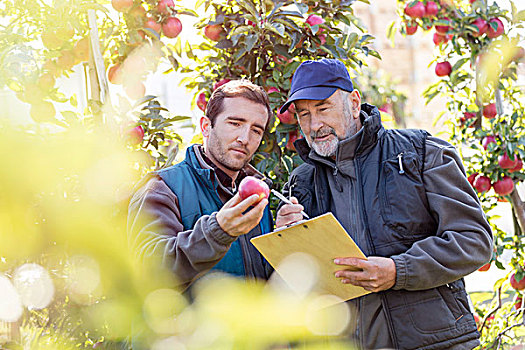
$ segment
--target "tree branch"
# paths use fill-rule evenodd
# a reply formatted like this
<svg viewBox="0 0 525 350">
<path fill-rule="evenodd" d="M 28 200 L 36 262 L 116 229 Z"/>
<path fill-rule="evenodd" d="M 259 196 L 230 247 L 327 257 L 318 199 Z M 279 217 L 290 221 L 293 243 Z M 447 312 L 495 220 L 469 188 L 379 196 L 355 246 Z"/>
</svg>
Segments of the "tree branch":
<svg viewBox="0 0 525 350">
<path fill-rule="evenodd" d="M 522 232 L 525 232 L 525 202 L 521 201 L 521 199 L 518 193 L 516 187 L 510 195 L 511 203 L 511 204 L 517 219 L 518 219 L 519 224 Z"/>
<path fill-rule="evenodd" d="M 481 326 L 479 330 L 479 331 L 481 334 L 486 324 L 489 317 L 497 312 L 502 306 L 501 291 L 501 287 L 499 287 L 497 291 L 497 295 L 498 303 L 496 307 L 488 313 L 487 313 L 483 319 L 482 325 Z"/>
</svg>

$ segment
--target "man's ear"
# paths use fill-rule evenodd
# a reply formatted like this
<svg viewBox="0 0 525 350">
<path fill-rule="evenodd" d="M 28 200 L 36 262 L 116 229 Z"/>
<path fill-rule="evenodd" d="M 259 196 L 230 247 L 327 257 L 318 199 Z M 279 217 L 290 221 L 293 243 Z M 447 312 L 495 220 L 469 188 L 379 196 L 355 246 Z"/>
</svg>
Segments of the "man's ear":
<svg viewBox="0 0 525 350">
<path fill-rule="evenodd" d="M 352 113 L 354 117 L 355 118 L 359 118 L 360 114 L 361 104 L 361 98 L 360 94 L 358 90 L 354 89 L 353 91 L 349 93 L 349 97 L 351 102 Z"/>
<path fill-rule="evenodd" d="M 209 137 L 211 127 L 211 121 L 208 117 L 204 116 L 202 116 L 200 120 L 200 126 L 202 135 L 206 138 Z"/>
</svg>

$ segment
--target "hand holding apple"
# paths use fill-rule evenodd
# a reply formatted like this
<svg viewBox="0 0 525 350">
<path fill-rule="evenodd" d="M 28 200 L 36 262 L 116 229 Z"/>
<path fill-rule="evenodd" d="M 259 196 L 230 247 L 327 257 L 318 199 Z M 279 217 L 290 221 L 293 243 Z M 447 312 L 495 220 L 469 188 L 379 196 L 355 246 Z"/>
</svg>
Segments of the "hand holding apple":
<svg viewBox="0 0 525 350">
<path fill-rule="evenodd" d="M 269 201 L 265 198 L 261 198 L 257 195 L 252 195 L 243 200 L 238 192 L 217 212 L 216 217 L 219 226 L 227 233 L 231 236 L 236 237 L 248 233 L 257 225 L 258 225 L 263 216 L 265 208 Z M 247 211 L 252 206 L 254 207 L 248 211 Z"/>
</svg>

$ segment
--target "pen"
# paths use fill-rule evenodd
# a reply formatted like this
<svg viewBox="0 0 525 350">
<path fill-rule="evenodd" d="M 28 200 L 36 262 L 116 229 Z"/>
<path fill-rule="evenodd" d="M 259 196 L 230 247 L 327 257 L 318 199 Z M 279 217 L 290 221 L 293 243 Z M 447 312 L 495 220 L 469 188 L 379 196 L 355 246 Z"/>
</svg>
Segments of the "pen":
<svg viewBox="0 0 525 350">
<path fill-rule="evenodd" d="M 271 192 L 278 198 L 284 202 L 288 204 L 293 204 L 291 205 L 295 204 L 293 203 L 283 195 L 279 192 L 273 189 L 271 189 Z M 309 219 L 309 216 L 303 211 L 301 211 L 301 214 L 308 219 Z"/>
</svg>

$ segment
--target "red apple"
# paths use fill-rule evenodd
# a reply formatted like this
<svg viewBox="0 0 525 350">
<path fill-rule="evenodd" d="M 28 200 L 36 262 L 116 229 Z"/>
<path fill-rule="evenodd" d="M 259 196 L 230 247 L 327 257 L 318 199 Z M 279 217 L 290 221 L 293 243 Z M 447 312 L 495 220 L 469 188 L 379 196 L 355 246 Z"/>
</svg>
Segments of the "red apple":
<svg viewBox="0 0 525 350">
<path fill-rule="evenodd" d="M 437 32 L 441 34 L 445 34 L 449 31 L 451 27 L 448 25 L 437 25 L 435 26 L 436 32 Z M 445 20 L 449 23 L 450 19 L 447 17 L 445 17 L 441 19 L 444 20 Z"/>
<path fill-rule="evenodd" d="M 489 190 L 491 186 L 491 182 L 489 178 L 483 175 L 480 175 L 474 179 L 473 185 L 476 190 L 481 193 L 485 192 Z"/>
<path fill-rule="evenodd" d="M 499 166 L 503 169 L 510 169 L 514 168 L 518 164 L 518 160 L 516 156 L 512 156 L 512 158 L 511 159 L 507 153 L 503 153 L 505 154 L 499 156 L 498 158 L 498 162 Z"/>
<path fill-rule="evenodd" d="M 437 46 L 443 43 L 447 43 L 452 37 L 452 35 L 443 35 L 439 33 L 434 33 L 433 40 L 434 44 Z"/>
<path fill-rule="evenodd" d="M 470 112 L 464 112 L 463 116 L 460 117 L 459 120 L 461 124 L 462 125 L 466 123 L 467 123 L 467 127 L 474 127 L 474 123 L 473 123 L 469 121 L 476 118 L 476 113 Z"/>
<path fill-rule="evenodd" d="M 126 136 L 127 136 L 131 143 L 134 145 L 140 144 L 143 140 L 144 136 L 144 130 L 142 126 L 138 125 L 128 131 Z"/>
<path fill-rule="evenodd" d="M 518 296 L 515 301 L 514 307 L 517 311 L 518 310 L 523 307 L 524 307 L 522 300 L 522 297 L 520 296 Z"/>
<path fill-rule="evenodd" d="M 180 20 L 178 18 L 174 17 L 168 17 L 162 24 L 162 31 L 165 36 L 169 38 L 174 38 L 178 36 L 182 30 L 182 24 Z"/>
<path fill-rule="evenodd" d="M 201 109 L 204 113 L 206 110 L 207 104 L 207 100 L 206 96 L 204 92 L 202 92 L 198 95 L 196 103 L 199 109 Z"/>
<path fill-rule="evenodd" d="M 412 3 L 407 4 L 404 11 L 406 15 L 412 18 L 421 18 L 425 16 L 425 10 L 426 12 L 425 5 L 421 2 L 419 1 L 410 6 Z"/>
<path fill-rule="evenodd" d="M 496 138 L 494 136 L 490 135 L 487 135 L 482 141 L 482 145 L 485 151 L 486 150 L 487 150 L 489 144 L 492 143 L 496 143 Z"/>
<path fill-rule="evenodd" d="M 486 33 L 488 26 L 487 21 L 479 17 L 477 18 L 470 24 L 478 28 L 478 31 L 471 34 L 474 35 L 472 36 L 478 37 Z"/>
<path fill-rule="evenodd" d="M 120 12 L 124 12 L 132 8 L 133 4 L 133 0 L 112 0 L 111 2 L 114 9 Z"/>
<path fill-rule="evenodd" d="M 289 111 L 289 109 L 281 113 L 277 113 L 277 117 L 278 117 L 281 123 L 286 124 L 296 124 L 297 122 L 297 121 L 294 116 L 294 114 Z"/>
<path fill-rule="evenodd" d="M 436 75 L 440 76 L 440 77 L 444 76 L 448 76 L 452 72 L 452 68 L 451 64 L 447 61 L 443 62 L 441 62 L 436 64 L 435 71 Z"/>
<path fill-rule="evenodd" d="M 520 159 L 518 159 L 516 163 L 515 167 L 514 167 L 510 169 L 507 170 L 510 172 L 510 173 L 520 171 L 522 169 L 523 165 L 523 161 Z"/>
<path fill-rule="evenodd" d="M 296 130 L 294 131 L 289 132 L 289 135 L 287 145 L 286 143 L 285 148 L 292 151 L 296 151 L 296 149 L 294 143 L 299 137 L 298 138 L 298 133 Z"/>
<path fill-rule="evenodd" d="M 211 40 L 215 41 L 219 41 L 223 35 L 223 29 L 221 25 L 217 24 L 215 25 L 208 25 L 204 28 L 204 32 L 205 36 Z"/>
<path fill-rule="evenodd" d="M 215 90 L 221 86 L 229 82 L 230 81 L 232 80 L 228 79 L 224 78 L 226 79 L 222 79 L 215 83 L 214 82 L 213 89 L 214 90 Z"/>
<path fill-rule="evenodd" d="M 512 179 L 508 176 L 504 176 L 502 180 L 496 181 L 493 185 L 494 191 L 498 194 L 502 196 L 504 196 L 510 194 L 514 189 L 514 184 Z"/>
<path fill-rule="evenodd" d="M 324 23 L 325 21 L 323 18 L 317 15 L 313 14 L 312 14 L 307 18 L 306 23 L 307 23 L 311 26 L 318 25 Z"/>
<path fill-rule="evenodd" d="M 485 272 L 483 271 L 487 271 L 489 270 L 491 266 L 491 262 L 489 262 L 487 263 L 478 269 L 478 271 Z"/>
<path fill-rule="evenodd" d="M 109 68 L 108 71 L 108 79 L 110 83 L 115 84 L 121 84 L 122 82 L 122 73 L 120 70 L 120 64 L 117 63 Z"/>
<path fill-rule="evenodd" d="M 513 60 L 516 61 L 521 61 L 525 56 L 525 49 L 522 47 L 516 47 L 516 52 L 514 56 L 513 55 Z"/>
<path fill-rule="evenodd" d="M 432 17 L 436 15 L 438 13 L 439 9 L 438 5 L 434 2 L 432 1 L 428 1 L 425 7 L 425 17 Z"/>
<path fill-rule="evenodd" d="M 318 37 L 321 43 L 321 45 L 324 45 L 326 42 L 326 35 L 324 34 L 319 34 Z"/>
<path fill-rule="evenodd" d="M 270 191 L 268 185 L 263 181 L 252 176 L 246 176 L 239 185 L 239 195 L 243 200 L 255 194 L 259 195 L 259 200 L 269 197 L 269 193 Z"/>
<path fill-rule="evenodd" d="M 160 13 L 166 15 L 170 14 L 168 7 L 172 9 L 175 5 L 173 0 L 159 0 L 158 2 L 157 9 Z"/>
<path fill-rule="evenodd" d="M 479 173 L 476 172 L 472 174 L 467 177 L 468 182 L 473 186 L 474 181 L 479 174 Z"/>
<path fill-rule="evenodd" d="M 270 87 L 267 91 L 268 94 L 270 94 L 274 92 L 279 92 L 279 91 L 278 89 L 274 87 Z"/>
<path fill-rule="evenodd" d="M 417 32 L 418 26 L 416 22 L 414 22 L 408 23 L 407 21 L 406 26 L 406 31 L 407 35 L 412 35 Z"/>
<path fill-rule="evenodd" d="M 503 34 L 504 30 L 504 26 L 502 22 L 499 18 L 493 18 L 488 22 L 487 35 L 490 38 L 495 38 Z M 495 27 L 496 29 L 493 28 Z"/>
<path fill-rule="evenodd" d="M 490 104 L 486 105 L 483 108 L 483 116 L 489 119 L 491 119 L 495 118 L 497 114 L 497 110 L 495 102 Z"/>
<path fill-rule="evenodd" d="M 156 21 L 152 18 L 148 18 L 145 22 L 143 26 L 145 27 L 143 28 L 149 28 L 153 30 L 158 33 L 162 32 L 161 31 L 162 25 Z"/>
<path fill-rule="evenodd" d="M 515 273 L 513 273 L 510 278 L 510 283 L 512 287 L 516 290 L 521 290 L 525 289 L 525 278 L 523 278 L 518 282 L 515 278 Z"/>
</svg>

